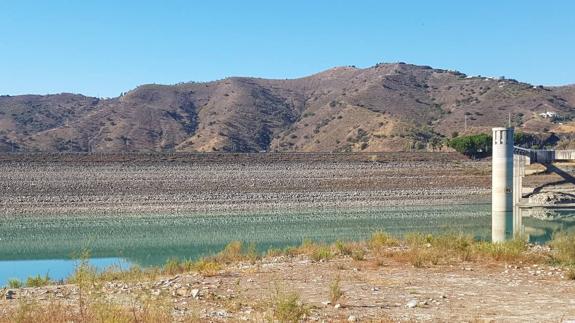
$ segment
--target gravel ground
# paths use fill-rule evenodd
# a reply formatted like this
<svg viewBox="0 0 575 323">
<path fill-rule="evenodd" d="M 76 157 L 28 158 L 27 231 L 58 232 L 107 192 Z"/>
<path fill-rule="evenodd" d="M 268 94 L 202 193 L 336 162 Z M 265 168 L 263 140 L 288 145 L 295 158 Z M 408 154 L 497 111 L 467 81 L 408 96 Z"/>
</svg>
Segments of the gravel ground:
<svg viewBox="0 0 575 323">
<path fill-rule="evenodd" d="M 219 212 L 245 210 L 290 210 L 295 209 L 377 207 L 396 205 L 417 205 L 489 201 L 490 172 L 488 163 L 467 161 L 454 154 L 400 154 L 333 154 L 177 155 L 22 155 L 0 156 L 0 214 L 7 216 L 30 214 L 51 214 L 66 215 L 83 213 L 112 215 L 148 212 L 159 212 L 173 214 L 184 212 Z"/>
</svg>

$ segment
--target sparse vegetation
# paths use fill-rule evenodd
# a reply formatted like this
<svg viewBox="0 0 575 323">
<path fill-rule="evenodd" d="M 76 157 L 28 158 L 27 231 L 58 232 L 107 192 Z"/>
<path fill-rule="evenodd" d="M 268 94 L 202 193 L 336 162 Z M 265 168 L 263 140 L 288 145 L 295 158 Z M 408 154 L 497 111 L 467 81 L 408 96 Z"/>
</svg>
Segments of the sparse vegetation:
<svg viewBox="0 0 575 323">
<path fill-rule="evenodd" d="M 295 292 L 287 292 L 282 290 L 276 285 L 275 293 L 272 298 L 271 306 L 273 310 L 273 315 L 279 322 L 294 323 L 298 322 L 303 319 L 304 316 L 309 313 L 309 308 L 302 302 L 299 294 Z"/>
<path fill-rule="evenodd" d="M 26 281 L 26 286 L 29 287 L 42 287 L 47 285 L 51 283 L 50 277 L 46 274 L 43 276 L 39 275 L 28 277 Z"/>
<path fill-rule="evenodd" d="M 379 231 L 372 234 L 370 239 L 368 241 L 368 245 L 371 249 L 375 249 L 376 250 L 385 247 L 395 246 L 399 245 L 399 241 L 387 233 L 382 231 Z"/>
<path fill-rule="evenodd" d="M 23 286 L 22 282 L 18 279 L 13 278 L 8 280 L 8 285 L 7 283 L 8 288 L 21 288 Z"/>
<path fill-rule="evenodd" d="M 85 322 L 98 322 L 108 320 L 112 322 L 169 322 L 173 320 L 170 302 L 159 296 L 154 298 L 150 297 L 149 291 L 143 290 L 133 295 L 135 302 L 131 305 L 120 305 L 106 300 L 100 297 L 99 289 L 105 281 L 129 279 L 131 275 L 137 276 L 139 282 L 155 279 L 152 273 L 172 276 L 187 271 L 196 271 L 207 277 L 221 275 L 225 264 L 250 260 L 255 252 L 255 246 L 235 241 L 230 243 L 217 255 L 196 261 L 187 260 L 181 261 L 172 257 L 162 268 L 150 269 L 138 269 L 132 268 L 124 270 L 116 268 L 97 272 L 87 261 L 89 253 L 82 253 L 75 271 L 67 281 L 79 286 L 79 304 L 74 305 L 55 302 L 49 304 L 23 303 L 16 308 L 10 309 L 3 317 L 13 318 L 17 321 L 30 322 L 42 319 L 52 322 L 78 321 Z M 529 254 L 527 242 L 519 239 L 501 243 L 477 241 L 468 235 L 457 233 L 435 235 L 416 233 L 407 234 L 403 239 L 397 239 L 384 232 L 374 232 L 369 240 L 357 242 L 346 242 L 338 241 L 331 245 L 321 244 L 306 240 L 299 246 L 283 250 L 275 249 L 268 251 L 267 255 L 282 256 L 299 256 L 304 255 L 315 261 L 332 259 L 336 254 L 362 261 L 369 250 L 378 255 L 375 259 L 377 265 L 381 266 L 385 257 L 393 261 L 406 262 L 418 268 L 448 264 L 482 261 L 513 263 L 526 262 L 548 263 L 549 258 Z M 286 291 L 276 285 L 268 309 L 273 319 L 282 322 L 298 322 L 310 313 L 310 309 L 301 298 L 299 293 L 292 291 Z M 565 265 L 565 279 L 575 280 L 574 261 L 575 257 L 574 234 L 562 234 L 556 236 L 550 244 L 553 248 L 553 260 Z M 341 278 L 338 273 L 329 283 L 329 301 L 333 304 L 338 303 L 344 294 L 341 285 Z M 28 279 L 26 286 L 43 286 L 51 282 L 48 277 L 38 276 Z M 21 288 L 20 281 L 10 280 L 9 288 Z M 241 309 L 241 302 L 229 303 L 229 308 Z M 346 266 L 338 263 L 337 270 L 347 270 Z M 379 251 L 386 249 L 385 254 Z"/>
<path fill-rule="evenodd" d="M 575 265 L 575 234 L 560 233 L 555 235 L 550 243 L 555 252 L 554 257 L 558 262 L 569 265 Z M 570 269 L 573 270 L 573 268 Z"/>
<path fill-rule="evenodd" d="M 331 282 L 330 287 L 330 301 L 334 304 L 338 302 L 343 295 L 343 290 L 342 292 L 340 284 L 341 280 L 339 275 Z"/>
</svg>

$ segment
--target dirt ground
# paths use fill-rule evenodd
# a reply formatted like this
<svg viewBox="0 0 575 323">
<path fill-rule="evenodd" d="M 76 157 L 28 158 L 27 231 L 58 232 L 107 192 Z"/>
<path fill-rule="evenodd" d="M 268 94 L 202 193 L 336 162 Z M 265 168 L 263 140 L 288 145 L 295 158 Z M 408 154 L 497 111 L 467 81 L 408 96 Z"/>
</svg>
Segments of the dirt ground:
<svg viewBox="0 0 575 323">
<path fill-rule="evenodd" d="M 254 264 L 240 263 L 226 268 L 214 276 L 206 277 L 193 273 L 164 277 L 151 282 L 121 283 L 107 282 L 102 288 L 107 298 L 117 303 L 130 304 L 130 299 L 140 293 L 157 296 L 164 295 L 172 305 L 176 319 L 192 315 L 202 321 L 265 321 L 269 316 L 270 301 L 278 291 L 282 293 L 296 292 L 305 306 L 310 309 L 304 321 L 356 321 L 360 322 L 383 321 L 487 322 L 566 322 L 575 319 L 575 281 L 566 279 L 564 270 L 554 266 L 499 262 L 487 263 L 472 262 L 417 268 L 391 258 L 376 260 L 369 257 L 361 261 L 341 256 L 330 260 L 314 262 L 304 256 L 267 258 Z M 12 290 L 11 299 L 7 299 L 7 289 L 1 290 L 0 313 L 18 305 L 23 300 L 46 302 L 55 300 L 73 303 L 78 301 L 78 289 L 72 285 L 55 286 Z M 329 302 L 331 285 L 338 277 L 343 295 L 334 303 Z"/>
</svg>

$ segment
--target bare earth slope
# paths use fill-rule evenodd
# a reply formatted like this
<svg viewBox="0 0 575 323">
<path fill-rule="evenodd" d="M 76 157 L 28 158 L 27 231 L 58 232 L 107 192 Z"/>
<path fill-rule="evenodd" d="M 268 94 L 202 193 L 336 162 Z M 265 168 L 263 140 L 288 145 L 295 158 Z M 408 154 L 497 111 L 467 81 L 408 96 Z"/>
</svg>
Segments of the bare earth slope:
<svg viewBox="0 0 575 323">
<path fill-rule="evenodd" d="M 464 120 L 467 119 L 467 133 L 477 133 L 507 122 L 508 113 L 513 115 L 513 124 L 531 132 L 560 131 L 571 127 L 557 124 L 539 116 L 542 112 L 553 111 L 568 119 L 575 114 L 575 86 L 549 88 L 537 87 L 512 80 L 467 76 L 462 73 L 406 64 L 379 64 L 370 68 L 338 67 L 305 78 L 290 80 L 269 80 L 253 78 L 232 78 L 206 83 L 183 83 L 175 85 L 143 85 L 117 98 L 101 99 L 69 94 L 42 96 L 0 96 L 0 151 L 84 152 L 205 151 L 255 152 L 260 151 L 397 151 L 434 148 L 438 138 L 464 132 Z"/>
</svg>

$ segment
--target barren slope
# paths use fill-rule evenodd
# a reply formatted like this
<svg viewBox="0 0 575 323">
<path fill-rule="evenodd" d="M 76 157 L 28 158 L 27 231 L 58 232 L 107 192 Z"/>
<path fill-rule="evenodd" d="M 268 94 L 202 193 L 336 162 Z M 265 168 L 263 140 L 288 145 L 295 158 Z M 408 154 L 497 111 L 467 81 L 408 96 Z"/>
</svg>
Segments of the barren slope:
<svg viewBox="0 0 575 323">
<path fill-rule="evenodd" d="M 84 152 L 167 151 L 216 151 L 255 152 L 265 150 L 280 151 L 391 151 L 436 149 L 441 137 L 450 137 L 454 132 L 469 133 L 488 131 L 490 127 L 506 124 L 510 112 L 513 124 L 526 131 L 567 133 L 571 131 L 570 118 L 575 115 L 575 86 L 550 88 L 538 87 L 512 80 L 467 76 L 462 73 L 406 64 L 392 64 L 379 64 L 370 68 L 338 67 L 305 78 L 290 80 L 270 80 L 251 78 L 232 78 L 206 83 L 183 83 L 171 86 L 159 85 L 141 86 L 117 98 L 103 100 L 68 94 L 41 96 L 0 96 L 0 151 L 41 151 L 45 152 L 68 151 Z M 548 110 L 567 118 L 559 124 L 538 115 Z"/>
</svg>

